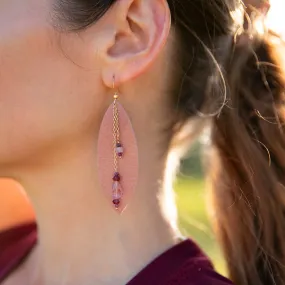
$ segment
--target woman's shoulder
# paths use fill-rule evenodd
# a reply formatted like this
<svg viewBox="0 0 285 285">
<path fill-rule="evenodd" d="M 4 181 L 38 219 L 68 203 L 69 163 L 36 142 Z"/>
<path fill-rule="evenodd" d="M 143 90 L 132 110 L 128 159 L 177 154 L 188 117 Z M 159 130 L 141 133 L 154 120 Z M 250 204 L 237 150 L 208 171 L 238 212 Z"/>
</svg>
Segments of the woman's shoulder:
<svg viewBox="0 0 285 285">
<path fill-rule="evenodd" d="M 182 257 L 181 265 L 177 269 L 170 277 L 168 282 L 166 282 L 166 285 L 233 285 L 231 281 L 216 272 L 212 263 L 203 251 L 199 247 L 196 243 L 189 239 L 180 244 L 178 247 L 181 246 L 177 253 L 179 254 L 179 250 Z M 184 262 L 182 261 L 184 256 Z"/>
<path fill-rule="evenodd" d="M 189 256 L 185 255 L 185 262 L 178 269 L 169 280 L 165 285 L 233 285 L 233 283 L 229 280 L 215 271 L 212 263 L 202 250 L 191 240 L 187 240 L 185 243 L 185 252 Z"/>
<path fill-rule="evenodd" d="M 199 265 L 199 262 L 192 261 L 194 260 L 189 260 L 189 262 L 184 264 L 184 266 L 178 271 L 176 273 L 166 285 L 233 285 L 233 283 L 229 280 L 215 271 L 213 267 Z"/>
<path fill-rule="evenodd" d="M 0 232 L 0 282 L 3 280 L 13 271 L 20 265 L 33 249 L 36 243 L 37 239 L 37 227 L 35 223 L 31 222 L 26 224 L 16 226 L 12 228 Z"/>
<path fill-rule="evenodd" d="M 233 285 L 230 281 L 216 272 L 211 262 L 201 249 L 191 240 L 189 239 L 181 242 L 159 256 L 139 273 L 134 279 L 130 281 L 127 285 L 142 285 L 146 284 L 155 285 L 159 284 L 168 285 Z"/>
</svg>

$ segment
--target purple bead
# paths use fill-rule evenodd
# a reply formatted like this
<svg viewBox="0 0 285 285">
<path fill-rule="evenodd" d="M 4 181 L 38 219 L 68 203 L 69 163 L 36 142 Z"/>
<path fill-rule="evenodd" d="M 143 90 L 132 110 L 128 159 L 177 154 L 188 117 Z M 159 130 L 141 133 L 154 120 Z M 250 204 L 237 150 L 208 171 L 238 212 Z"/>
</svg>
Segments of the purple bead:
<svg viewBox="0 0 285 285">
<path fill-rule="evenodd" d="M 120 181 L 121 179 L 120 174 L 117 172 L 115 172 L 113 177 L 113 181 Z"/>
<path fill-rule="evenodd" d="M 120 199 L 115 199 L 114 198 L 113 203 L 115 206 L 119 206 L 120 202 Z"/>
</svg>

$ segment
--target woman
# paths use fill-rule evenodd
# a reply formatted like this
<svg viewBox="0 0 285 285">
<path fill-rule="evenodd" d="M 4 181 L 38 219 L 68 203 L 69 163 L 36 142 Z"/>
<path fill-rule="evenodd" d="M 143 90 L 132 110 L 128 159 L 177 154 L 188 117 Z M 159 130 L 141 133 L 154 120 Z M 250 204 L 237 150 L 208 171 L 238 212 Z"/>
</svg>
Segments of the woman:
<svg viewBox="0 0 285 285">
<path fill-rule="evenodd" d="M 284 83 L 274 57 L 269 36 L 260 37 L 252 29 L 243 32 L 243 6 L 236 0 L 175 0 L 64 0 L 8 0 L 1 5 L 1 62 L 0 169 L 1 176 L 13 178 L 24 187 L 35 209 L 38 228 L 33 224 L 13 228 L 1 234 L 0 269 L 2 285 L 18 285 L 129 284 L 227 285 L 232 283 L 216 273 L 207 257 L 192 241 L 181 237 L 175 223 L 175 208 L 168 182 L 178 161 L 177 153 L 207 125 L 211 127 L 214 162 L 211 166 L 217 232 L 223 246 L 228 263 L 230 275 L 235 284 L 250 285 L 269 284 L 284 284 L 285 247 L 283 237 L 285 231 L 283 183 L 285 142 L 283 132 L 284 120 L 283 103 Z"/>
</svg>

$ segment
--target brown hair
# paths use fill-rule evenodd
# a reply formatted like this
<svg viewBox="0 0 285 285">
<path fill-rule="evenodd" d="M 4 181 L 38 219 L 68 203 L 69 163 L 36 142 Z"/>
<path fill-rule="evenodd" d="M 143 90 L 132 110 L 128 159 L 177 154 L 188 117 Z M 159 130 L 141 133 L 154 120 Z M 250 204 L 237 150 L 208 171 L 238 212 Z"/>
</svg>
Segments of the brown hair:
<svg viewBox="0 0 285 285">
<path fill-rule="evenodd" d="M 244 23 L 239 23 L 232 12 L 245 10 L 238 0 L 168 0 L 172 15 L 173 27 L 178 33 L 181 75 L 181 79 L 178 83 L 174 98 L 174 110 L 179 109 L 178 124 L 183 124 L 190 118 L 196 116 L 204 120 L 210 118 L 213 155 L 211 169 L 211 182 L 215 213 L 214 221 L 228 264 L 230 276 L 237 285 L 285 284 L 285 244 L 283 240 L 285 233 L 285 174 L 285 148 L 284 125 L 285 121 L 284 98 L 284 83 L 280 66 L 273 53 L 275 47 L 270 42 L 270 35 L 261 37 L 253 32 L 239 33 Z M 116 0 L 58 0 L 55 9 L 61 22 L 76 30 L 87 27 L 103 15 Z"/>
<path fill-rule="evenodd" d="M 224 249 L 232 278 L 238 284 L 285 284 L 285 191 L 284 187 L 285 179 L 285 138 L 284 134 L 285 128 L 284 82 L 282 78 L 282 73 L 273 57 L 273 46 L 269 43 L 269 39 L 256 39 L 250 46 L 237 48 L 232 59 L 226 67 L 228 74 L 227 79 L 230 89 L 228 106 L 223 109 L 219 117 L 214 118 L 212 132 L 212 139 L 215 150 L 215 168 L 212 168 L 212 187 L 215 206 L 217 232 Z"/>
</svg>

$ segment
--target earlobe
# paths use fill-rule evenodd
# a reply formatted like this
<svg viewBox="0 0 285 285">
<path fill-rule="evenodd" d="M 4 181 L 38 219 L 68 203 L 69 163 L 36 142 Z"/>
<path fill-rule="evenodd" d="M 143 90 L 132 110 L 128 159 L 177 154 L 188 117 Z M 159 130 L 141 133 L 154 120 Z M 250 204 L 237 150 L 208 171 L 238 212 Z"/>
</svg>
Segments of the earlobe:
<svg viewBox="0 0 285 285">
<path fill-rule="evenodd" d="M 128 0 L 126 1 L 118 1 L 114 6 L 111 12 L 116 19 L 116 31 L 110 40 L 110 44 L 104 52 L 104 65 L 102 71 L 102 78 L 105 85 L 111 88 L 112 87 L 114 75 L 116 76 L 116 85 L 120 85 L 136 77 L 145 72 L 148 67 L 154 62 L 158 55 L 164 47 L 170 31 L 171 21 L 171 16 L 167 0 Z"/>
</svg>

